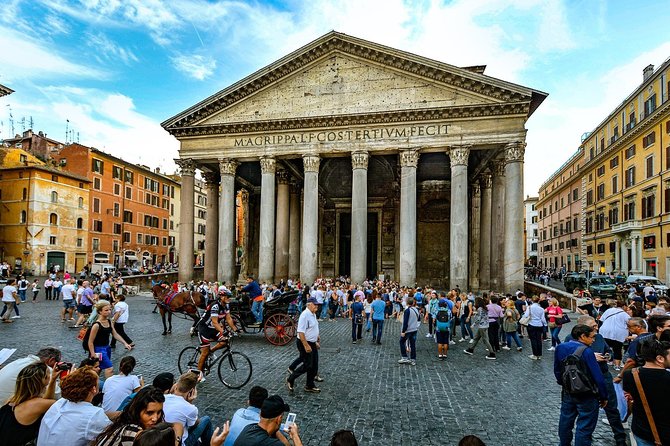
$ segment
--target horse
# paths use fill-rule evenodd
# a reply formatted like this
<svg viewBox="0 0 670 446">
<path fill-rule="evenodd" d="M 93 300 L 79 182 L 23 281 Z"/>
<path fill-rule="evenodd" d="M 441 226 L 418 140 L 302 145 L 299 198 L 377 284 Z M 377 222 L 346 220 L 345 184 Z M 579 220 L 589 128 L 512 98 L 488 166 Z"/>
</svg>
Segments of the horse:
<svg viewBox="0 0 670 446">
<path fill-rule="evenodd" d="M 163 284 L 156 284 L 151 289 L 158 308 L 160 313 L 164 329 L 162 335 L 172 334 L 172 314 L 177 313 L 193 320 L 193 325 L 190 331 L 193 336 L 196 326 L 200 319 L 200 315 L 198 309 L 206 309 L 206 299 L 200 292 L 192 291 L 175 292 Z M 169 326 L 166 323 L 166 313 Z"/>
</svg>

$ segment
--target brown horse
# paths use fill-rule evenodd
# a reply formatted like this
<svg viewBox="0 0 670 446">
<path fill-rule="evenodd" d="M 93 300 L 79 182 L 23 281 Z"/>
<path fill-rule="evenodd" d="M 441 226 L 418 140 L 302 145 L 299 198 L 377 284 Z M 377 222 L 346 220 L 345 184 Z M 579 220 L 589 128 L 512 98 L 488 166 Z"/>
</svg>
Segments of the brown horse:
<svg viewBox="0 0 670 446">
<path fill-rule="evenodd" d="M 200 293 L 195 291 L 189 291 L 179 292 L 175 294 L 167 284 L 157 284 L 151 288 L 152 292 L 160 313 L 164 329 L 162 335 L 172 334 L 172 314 L 177 313 L 193 320 L 193 325 L 191 328 L 191 334 L 194 335 L 195 327 L 201 317 L 197 308 L 205 309 L 206 303 L 204 296 Z M 169 326 L 166 323 L 166 313 Z"/>
</svg>

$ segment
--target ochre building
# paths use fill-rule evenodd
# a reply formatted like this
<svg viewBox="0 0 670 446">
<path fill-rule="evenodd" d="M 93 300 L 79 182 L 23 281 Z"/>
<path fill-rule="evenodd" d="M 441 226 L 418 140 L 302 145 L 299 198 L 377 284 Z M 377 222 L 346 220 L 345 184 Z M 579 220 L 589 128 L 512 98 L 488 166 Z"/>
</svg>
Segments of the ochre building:
<svg viewBox="0 0 670 446">
<path fill-rule="evenodd" d="M 240 256 L 240 275 L 251 273 L 267 283 L 289 277 L 309 283 L 319 276 L 349 275 L 355 283 L 381 275 L 406 285 L 427 284 L 476 289 L 512 290 L 523 287 L 523 162 L 527 120 L 546 97 L 545 93 L 485 75 L 483 66 L 457 67 L 332 31 L 164 122 L 163 127 L 180 141 L 179 163 L 182 172 L 180 252 L 193 252 L 194 173 L 200 168 L 207 184 L 208 204 L 218 203 L 218 212 L 207 212 L 206 228 L 218 228 L 218 238 L 209 229 L 205 249 L 205 279 L 237 281 L 236 255 Z M 243 188 L 249 199 L 240 200 L 249 219 L 241 222 L 235 211 L 236 195 Z M 193 265 L 180 261 L 180 280 L 191 279 Z M 236 224 L 246 224 L 240 246 L 236 246 Z"/>
</svg>

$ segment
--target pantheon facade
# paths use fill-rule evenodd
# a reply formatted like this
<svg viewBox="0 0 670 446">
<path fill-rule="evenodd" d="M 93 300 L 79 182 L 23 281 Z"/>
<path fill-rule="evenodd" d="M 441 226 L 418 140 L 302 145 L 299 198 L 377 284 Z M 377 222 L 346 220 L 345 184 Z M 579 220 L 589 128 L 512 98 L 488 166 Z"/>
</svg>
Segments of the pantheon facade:
<svg viewBox="0 0 670 446">
<path fill-rule="evenodd" d="M 208 187 L 205 279 L 235 282 L 240 275 L 253 274 L 262 282 L 277 282 L 288 277 L 310 283 L 317 277 L 351 276 L 353 283 L 380 276 L 408 285 L 427 285 L 465 289 L 511 291 L 523 287 L 523 258 L 524 248 L 523 165 L 527 120 L 546 97 L 545 93 L 484 75 L 485 66 L 458 67 L 332 31 L 162 123 L 163 127 L 180 141 L 178 164 L 182 172 L 180 252 L 193 252 L 193 188 L 196 168 L 201 171 Z M 178 278 L 184 282 L 192 277 L 193 265 L 181 261 Z M 236 197 L 241 196 L 243 221 L 237 221 Z M 244 224 L 243 240 L 236 240 L 237 227 Z M 236 263 L 238 250 L 243 253 L 239 272 Z"/>
</svg>

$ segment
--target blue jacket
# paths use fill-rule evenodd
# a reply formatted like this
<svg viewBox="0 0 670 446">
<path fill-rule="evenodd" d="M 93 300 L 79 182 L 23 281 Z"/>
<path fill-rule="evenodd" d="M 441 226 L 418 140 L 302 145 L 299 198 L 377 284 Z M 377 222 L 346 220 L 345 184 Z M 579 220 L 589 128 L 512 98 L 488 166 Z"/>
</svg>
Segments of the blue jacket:
<svg viewBox="0 0 670 446">
<path fill-rule="evenodd" d="M 252 299 L 256 297 L 260 296 L 263 294 L 261 289 L 259 285 L 256 281 L 252 281 L 244 287 L 242 289 L 243 292 L 248 292 L 250 296 Z"/>
<path fill-rule="evenodd" d="M 599 400 L 608 400 L 608 395 L 603 375 L 592 349 L 588 347 L 582 353 L 581 359 L 585 364 L 598 388 Z M 582 344 L 581 342 L 572 340 L 561 344 L 556 347 L 554 361 L 554 373 L 557 380 L 558 384 L 562 386 L 562 364 L 563 360 L 576 351 Z"/>
</svg>

